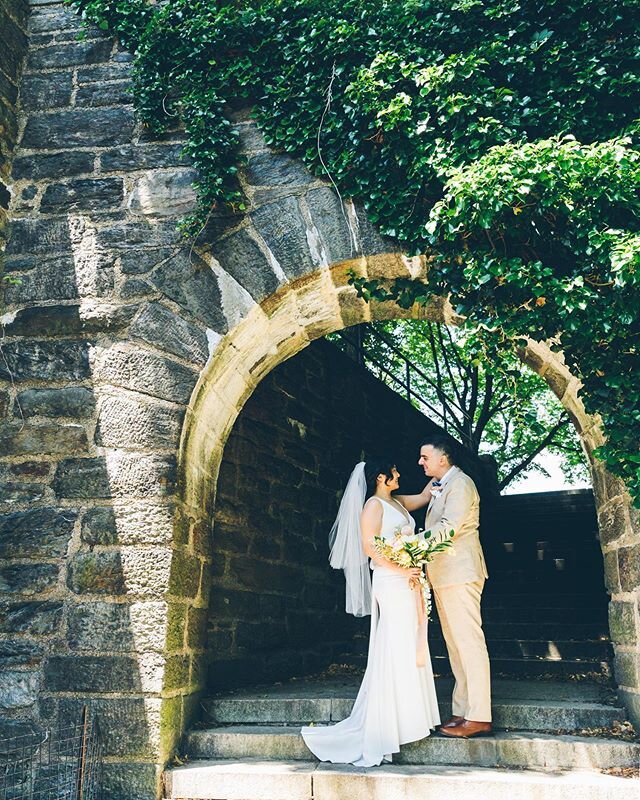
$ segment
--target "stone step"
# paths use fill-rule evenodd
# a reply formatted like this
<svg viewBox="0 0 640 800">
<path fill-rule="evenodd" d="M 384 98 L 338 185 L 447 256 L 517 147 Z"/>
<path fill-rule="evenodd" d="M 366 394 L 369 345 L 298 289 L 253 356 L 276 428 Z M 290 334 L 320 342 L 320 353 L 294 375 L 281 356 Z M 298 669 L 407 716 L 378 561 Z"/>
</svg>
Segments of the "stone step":
<svg viewBox="0 0 640 800">
<path fill-rule="evenodd" d="M 606 662 L 612 659 L 612 649 L 610 644 L 605 641 L 564 642 L 560 641 L 491 639 L 487 635 L 487 647 L 491 661 L 498 659 L 516 659 L 544 661 L 591 661 Z M 432 658 L 447 657 L 446 645 L 442 636 L 432 634 L 429 638 L 429 648 Z M 351 643 L 348 649 L 343 652 L 345 656 L 366 656 L 369 643 L 365 640 L 358 640 Z"/>
<path fill-rule="evenodd" d="M 217 725 L 240 724 L 277 724 L 298 725 L 335 722 L 345 718 L 351 713 L 357 687 L 353 687 L 349 693 L 344 693 L 340 696 L 310 697 L 222 697 L 205 700 L 203 704 L 207 722 Z M 572 700 L 498 699 L 494 697 L 493 706 L 494 726 L 498 729 L 511 729 L 527 731 L 551 731 L 609 727 L 616 721 L 623 721 L 626 713 L 622 707 L 595 702 L 585 702 Z M 448 718 L 452 712 L 449 699 L 442 699 L 439 704 L 442 719 Z"/>
<path fill-rule="evenodd" d="M 603 591 L 602 595 L 597 593 L 587 594 L 568 592 L 534 592 L 516 593 L 491 590 L 487 589 L 483 592 L 482 601 L 482 609 L 493 608 L 510 608 L 562 609 L 575 609 L 606 610 L 607 602 L 606 596 Z"/>
<path fill-rule="evenodd" d="M 590 771 L 542 773 L 524 770 L 513 771 L 463 766 L 454 768 L 433 766 L 388 765 L 366 770 L 347 765 L 315 764 L 282 761 L 274 762 L 256 760 L 243 762 L 231 761 L 196 762 L 165 771 L 165 797 L 174 800 L 327 800 L 372 800 L 433 800 L 439 798 L 454 797 L 458 800 L 477 800 L 484 797 L 493 800 L 566 800 L 571 797 L 581 800 L 637 800 L 637 781 Z"/>
<path fill-rule="evenodd" d="M 497 676 L 512 676 L 535 677 L 549 676 L 556 678 L 592 674 L 607 674 L 610 666 L 606 660 L 582 659 L 559 659 L 528 657 L 513 658 L 491 657 L 491 670 Z M 450 668 L 448 658 L 443 655 L 432 655 L 432 661 L 434 673 L 443 675 L 450 674 Z"/>
<path fill-rule="evenodd" d="M 487 640 L 506 639 L 510 640 L 521 639 L 531 641 L 600 641 L 608 641 L 608 626 L 604 624 L 599 625 L 592 622 L 568 624 L 563 622 L 554 621 L 535 623 L 501 621 L 503 622 L 485 622 L 483 626 Z M 439 622 L 435 616 L 430 623 L 430 635 L 442 636 Z"/>
<path fill-rule="evenodd" d="M 572 679 L 578 676 L 582 677 L 586 676 L 590 677 L 596 675 L 603 678 L 610 674 L 610 663 L 606 660 L 567 659 L 513 658 L 490 657 L 492 674 L 497 677 L 504 678 L 513 678 Z M 448 657 L 431 653 L 431 660 L 435 676 L 447 677 L 452 675 Z M 366 667 L 366 655 L 360 652 L 355 654 L 351 651 L 338 658 L 339 662 L 361 670 Z"/>
<path fill-rule="evenodd" d="M 491 658 L 530 659 L 549 661 L 572 660 L 605 661 L 611 657 L 611 645 L 605 641 L 574 641 L 514 639 L 494 639 L 487 636 L 487 647 Z M 430 651 L 433 656 L 446 655 L 446 648 L 443 638 L 432 636 L 430 640 Z"/>
<path fill-rule="evenodd" d="M 589 624 L 598 629 L 604 626 L 604 630 L 608 630 L 607 613 L 606 608 L 598 609 L 584 608 L 579 606 L 562 608 L 529 606 L 529 607 L 490 606 L 483 603 L 482 618 L 484 623 L 552 623 L 562 620 L 565 624 L 577 623 L 582 625 Z"/>
<path fill-rule="evenodd" d="M 419 741 L 402 746 L 399 754 L 394 755 L 394 763 L 437 765 L 469 765 L 486 767 L 576 769 L 600 769 L 614 767 L 636 767 L 640 762 L 640 744 L 614 739 L 522 732 L 497 732 L 494 736 L 471 739 L 453 739 L 434 734 Z M 307 748 L 297 726 L 272 726 L 239 725 L 190 731 L 186 739 L 187 755 L 193 759 L 243 759 L 260 758 L 264 760 L 311 761 L 316 759 Z"/>
</svg>

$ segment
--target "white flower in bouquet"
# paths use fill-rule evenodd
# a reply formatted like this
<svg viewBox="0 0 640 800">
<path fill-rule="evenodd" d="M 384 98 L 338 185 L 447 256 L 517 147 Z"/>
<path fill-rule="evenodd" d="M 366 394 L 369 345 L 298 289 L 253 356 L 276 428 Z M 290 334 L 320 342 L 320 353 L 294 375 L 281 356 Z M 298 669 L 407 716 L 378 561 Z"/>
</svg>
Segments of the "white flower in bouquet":
<svg viewBox="0 0 640 800">
<path fill-rule="evenodd" d="M 431 531 L 420 530 L 415 533 L 411 525 L 405 525 L 397 528 L 392 539 L 388 540 L 380 536 L 374 537 L 374 546 L 377 552 L 384 558 L 405 568 L 420 567 L 431 561 L 436 554 L 446 550 L 451 554 L 453 553 L 452 542 L 454 530 L 434 536 Z M 431 593 L 429 584 L 426 577 L 423 573 L 416 583 L 421 589 L 424 600 L 424 606 L 428 617 L 431 610 Z"/>
</svg>

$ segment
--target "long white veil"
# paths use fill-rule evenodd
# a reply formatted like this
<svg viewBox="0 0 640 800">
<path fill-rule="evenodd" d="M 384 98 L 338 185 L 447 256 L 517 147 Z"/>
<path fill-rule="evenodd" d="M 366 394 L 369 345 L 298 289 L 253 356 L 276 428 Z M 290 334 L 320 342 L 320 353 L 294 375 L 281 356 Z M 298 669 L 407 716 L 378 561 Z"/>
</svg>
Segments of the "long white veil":
<svg viewBox="0 0 640 800">
<path fill-rule="evenodd" d="M 330 565 L 335 569 L 344 569 L 346 584 L 346 612 L 361 617 L 371 614 L 371 576 L 367 557 L 362 546 L 360 520 L 366 494 L 366 481 L 364 472 L 365 462 L 359 462 L 353 470 L 346 487 L 341 501 L 336 519 L 329 534 L 330 556 Z"/>
</svg>

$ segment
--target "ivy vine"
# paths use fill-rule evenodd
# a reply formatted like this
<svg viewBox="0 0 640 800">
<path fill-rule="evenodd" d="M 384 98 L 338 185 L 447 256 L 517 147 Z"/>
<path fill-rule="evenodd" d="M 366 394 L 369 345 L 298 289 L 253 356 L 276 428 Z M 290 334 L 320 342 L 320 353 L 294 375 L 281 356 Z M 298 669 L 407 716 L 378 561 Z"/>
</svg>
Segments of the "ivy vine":
<svg viewBox="0 0 640 800">
<path fill-rule="evenodd" d="M 135 56 L 134 87 L 137 111 L 148 128 L 159 132 L 180 117 L 188 136 L 186 148 L 200 174 L 198 209 L 184 224 L 186 233 L 197 234 L 212 209 L 230 205 L 242 212 L 246 203 L 237 181 L 238 139 L 227 110 L 237 102 L 250 103 L 269 144 L 301 157 L 315 174 L 330 174 L 343 195 L 360 202 L 383 234 L 395 238 L 410 253 L 427 252 L 434 258 L 428 283 L 354 281 L 363 296 L 393 298 L 402 305 L 425 301 L 431 293 L 450 293 L 455 304 L 484 335 L 487 348 L 508 347 L 525 335 L 554 341 L 584 385 L 583 398 L 588 411 L 602 416 L 608 443 L 597 452 L 612 472 L 622 477 L 640 506 L 640 372 L 637 365 L 640 331 L 640 152 L 637 148 L 640 78 L 636 0 L 442 0 L 176 0 L 152 6 L 145 0 L 68 0 L 87 20 L 113 32 Z"/>
</svg>

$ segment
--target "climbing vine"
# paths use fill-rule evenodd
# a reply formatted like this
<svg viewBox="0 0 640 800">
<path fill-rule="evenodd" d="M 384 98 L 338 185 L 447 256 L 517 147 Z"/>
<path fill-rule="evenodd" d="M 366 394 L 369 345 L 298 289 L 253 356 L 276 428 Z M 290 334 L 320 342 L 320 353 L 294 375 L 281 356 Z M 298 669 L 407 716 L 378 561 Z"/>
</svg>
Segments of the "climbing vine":
<svg viewBox="0 0 640 800">
<path fill-rule="evenodd" d="M 447 293 L 475 327 L 483 332 L 487 348 L 507 347 L 523 336 L 552 340 L 583 383 L 586 409 L 602 416 L 608 440 L 598 453 L 612 471 L 623 478 L 640 506 L 640 456 L 637 442 L 640 405 L 638 354 L 640 331 L 640 151 L 636 149 L 640 90 L 636 0 L 436 0 L 175 0 L 155 6 L 143 0 L 69 0 L 89 21 L 113 32 L 135 56 L 134 89 L 139 118 L 155 132 L 181 119 L 187 134 L 186 150 L 200 173 L 198 209 L 184 224 L 185 232 L 195 236 L 212 210 L 229 205 L 243 212 L 246 203 L 237 179 L 237 136 L 228 113 L 235 103 L 251 104 L 269 143 L 303 158 L 314 173 L 329 174 L 343 195 L 359 202 L 384 235 L 395 238 L 409 253 L 428 252 L 433 262 L 428 283 L 353 281 L 364 297 L 391 297 L 402 305 L 425 301 L 431 293 Z"/>
</svg>

